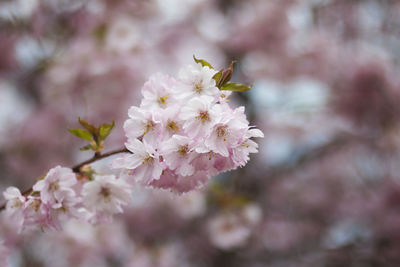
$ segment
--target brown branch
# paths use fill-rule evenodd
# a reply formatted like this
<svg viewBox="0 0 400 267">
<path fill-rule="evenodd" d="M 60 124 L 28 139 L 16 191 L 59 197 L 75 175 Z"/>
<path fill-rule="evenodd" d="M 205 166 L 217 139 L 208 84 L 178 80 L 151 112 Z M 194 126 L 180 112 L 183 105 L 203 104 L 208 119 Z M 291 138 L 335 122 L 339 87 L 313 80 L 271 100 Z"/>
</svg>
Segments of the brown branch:
<svg viewBox="0 0 400 267">
<path fill-rule="evenodd" d="M 75 173 L 79 173 L 82 166 L 89 164 L 101 159 L 106 158 L 115 154 L 124 153 L 130 153 L 128 152 L 130 151 L 125 148 L 116 150 L 103 154 L 98 154 L 96 153 L 92 158 L 85 161 L 76 165 L 77 166 L 72 167 L 72 169 Z"/>
<path fill-rule="evenodd" d="M 97 161 L 108 157 L 116 154 L 123 153 L 130 153 L 130 151 L 125 148 L 121 148 L 123 149 L 114 150 L 104 154 L 95 153 L 95 154 L 92 158 L 87 160 L 72 167 L 73 172 L 78 173 L 80 172 L 81 167 L 83 167 L 83 166 Z M 32 187 L 26 190 L 27 191 L 22 192 L 22 195 L 26 196 L 32 193 Z M 0 207 L 0 211 L 4 210 L 6 205 L 6 203 L 1 206 Z"/>
</svg>

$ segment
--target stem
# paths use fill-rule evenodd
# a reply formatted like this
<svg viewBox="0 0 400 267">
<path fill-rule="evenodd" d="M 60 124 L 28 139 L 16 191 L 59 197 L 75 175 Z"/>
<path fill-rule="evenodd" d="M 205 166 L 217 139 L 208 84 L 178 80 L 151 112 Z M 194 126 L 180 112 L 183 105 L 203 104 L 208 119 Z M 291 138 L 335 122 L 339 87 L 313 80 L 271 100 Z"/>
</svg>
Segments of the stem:
<svg viewBox="0 0 400 267">
<path fill-rule="evenodd" d="M 92 158 L 87 160 L 72 167 L 72 169 L 75 173 L 79 173 L 81 167 L 85 165 L 89 164 L 101 159 L 106 158 L 115 154 L 124 153 L 130 153 L 128 152 L 130 151 L 125 148 L 116 150 L 103 154 L 96 153 Z"/>
<path fill-rule="evenodd" d="M 95 153 L 95 154 L 92 158 L 87 160 L 72 167 L 73 172 L 78 173 L 80 172 L 80 168 L 85 165 L 95 162 L 101 159 L 106 158 L 113 155 L 121 153 L 131 153 L 130 151 L 125 148 L 121 148 L 123 149 L 114 150 L 104 154 L 99 153 Z M 32 192 L 32 187 L 21 193 L 25 196 L 28 195 Z M 0 207 L 0 211 L 4 210 L 6 205 L 6 203 L 1 206 Z"/>
</svg>

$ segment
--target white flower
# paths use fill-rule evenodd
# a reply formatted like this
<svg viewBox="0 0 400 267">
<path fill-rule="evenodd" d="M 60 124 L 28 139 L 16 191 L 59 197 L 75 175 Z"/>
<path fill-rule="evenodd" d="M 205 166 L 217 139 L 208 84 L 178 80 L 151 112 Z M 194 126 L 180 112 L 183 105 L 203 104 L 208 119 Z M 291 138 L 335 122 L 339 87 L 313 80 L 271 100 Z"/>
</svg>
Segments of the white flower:
<svg viewBox="0 0 400 267">
<path fill-rule="evenodd" d="M 234 112 L 228 113 L 223 113 L 219 118 L 219 122 L 215 124 L 213 130 L 210 135 L 205 141 L 205 145 L 208 151 L 213 151 L 225 157 L 229 157 L 229 149 L 233 147 L 237 146 L 238 142 L 244 135 L 247 130 L 248 126 L 247 121 L 241 120 L 242 116 L 241 115 L 244 110 L 243 108 L 237 108 Z"/>
<path fill-rule="evenodd" d="M 185 136 L 173 135 L 169 140 L 165 142 L 163 148 L 162 146 L 162 151 L 163 157 L 167 165 L 171 170 L 175 170 L 176 173 L 184 176 L 188 176 L 194 174 L 194 168 L 191 164 L 191 162 L 197 155 L 193 151 L 192 145 L 193 141 L 189 138 Z"/>
<path fill-rule="evenodd" d="M 121 179 L 117 179 L 114 175 L 95 175 L 95 179 L 84 184 L 82 192 L 83 202 L 86 208 L 90 211 L 97 212 L 101 212 L 110 215 L 117 213 L 121 213 L 123 211 L 121 206 L 128 204 L 131 198 L 131 189 L 130 185 Z"/>
<path fill-rule="evenodd" d="M 21 233 L 22 229 L 24 221 L 24 209 L 26 200 L 24 196 L 22 196 L 22 195 L 18 188 L 14 187 L 8 187 L 4 193 L 3 191 L 3 195 L 7 201 L 6 206 L 6 215 L 17 227 L 17 231 Z"/>
<path fill-rule="evenodd" d="M 67 196 L 74 196 L 75 192 L 72 188 L 77 182 L 76 176 L 70 168 L 66 168 L 59 166 L 51 169 L 47 174 L 44 179 L 37 182 L 33 187 L 34 191 L 40 192 L 40 197 L 43 203 L 50 204 L 54 204 L 62 201 Z"/>
<path fill-rule="evenodd" d="M 116 20 L 112 22 L 106 38 L 106 45 L 110 50 L 118 52 L 124 52 L 128 51 L 132 49 L 140 43 L 140 34 L 138 30 L 137 23 L 129 17 L 125 16 L 119 16 Z"/>
<path fill-rule="evenodd" d="M 10 266 L 8 262 L 9 251 L 8 250 L 4 245 L 4 243 L 1 239 L 0 242 L 0 266 L 4 267 L 8 267 Z"/>
<path fill-rule="evenodd" d="M 205 138 L 211 130 L 213 123 L 217 120 L 218 114 L 216 108 L 217 105 L 212 105 L 213 98 L 207 96 L 203 96 L 201 97 L 196 97 L 189 101 L 187 105 L 182 108 L 180 116 L 180 119 L 185 121 L 183 127 L 185 131 L 190 137 L 194 138 L 198 137 Z"/>
<path fill-rule="evenodd" d="M 216 81 L 212 78 L 216 73 L 216 71 L 206 66 L 204 67 L 199 63 L 195 65 L 190 65 L 186 67 L 181 69 L 178 76 L 180 84 L 176 87 L 177 95 L 183 99 L 187 99 L 192 97 L 206 95 L 211 96 L 214 98 L 219 98 L 220 92 L 216 85 Z"/>
<path fill-rule="evenodd" d="M 243 166 L 248 162 L 249 158 L 249 153 L 257 153 L 258 151 L 258 144 L 249 138 L 256 137 L 260 138 L 264 137 L 264 134 L 258 129 L 250 129 L 245 133 L 244 138 L 244 140 L 238 146 L 233 149 L 233 154 L 232 158 L 236 165 Z"/>
<path fill-rule="evenodd" d="M 125 145 L 128 150 L 132 152 L 132 154 L 121 157 L 114 160 L 112 164 L 113 168 L 121 168 L 131 170 L 131 174 L 137 182 L 142 182 L 146 184 L 150 183 L 152 180 L 156 180 L 160 177 L 163 170 L 163 167 L 160 162 L 158 154 L 152 146 L 145 141 L 143 142 L 137 139 L 129 140 Z"/>
<path fill-rule="evenodd" d="M 251 233 L 251 229 L 246 225 L 243 224 L 237 216 L 236 214 L 222 214 L 213 218 L 209 221 L 208 226 L 209 237 L 213 245 L 219 248 L 226 250 L 232 249 L 244 245 L 248 239 Z"/>
<path fill-rule="evenodd" d="M 149 80 L 144 85 L 142 89 L 143 99 L 141 103 L 141 107 L 145 109 L 149 109 L 150 110 L 155 108 L 164 109 L 176 103 L 175 95 L 172 93 L 172 89 L 176 84 L 176 80 L 172 77 L 159 73 L 151 76 Z"/>
<path fill-rule="evenodd" d="M 151 143 L 157 142 L 159 135 L 159 130 L 158 123 L 160 122 L 152 112 L 133 106 L 127 111 L 130 119 L 126 120 L 124 124 L 124 128 L 126 135 L 129 139 L 134 139 L 142 137 L 147 140 Z"/>
</svg>

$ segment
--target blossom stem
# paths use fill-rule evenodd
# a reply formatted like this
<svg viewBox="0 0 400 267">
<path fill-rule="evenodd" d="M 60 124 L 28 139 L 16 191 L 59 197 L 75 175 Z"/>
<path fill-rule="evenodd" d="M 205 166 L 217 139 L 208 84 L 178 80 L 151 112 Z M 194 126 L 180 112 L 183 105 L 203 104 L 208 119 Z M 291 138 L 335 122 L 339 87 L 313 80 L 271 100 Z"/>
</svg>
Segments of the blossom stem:
<svg viewBox="0 0 400 267">
<path fill-rule="evenodd" d="M 130 153 L 130 151 L 125 148 L 121 148 L 123 149 L 119 149 L 111 151 L 107 153 L 102 154 L 100 153 L 95 153 L 95 155 L 91 158 L 72 167 L 73 172 L 78 173 L 80 172 L 81 167 L 83 167 L 83 166 L 97 161 L 108 157 L 116 154 L 123 153 Z M 25 196 L 31 193 L 32 193 L 32 187 L 28 189 L 25 191 L 21 194 Z M 0 211 L 4 210 L 6 205 L 7 204 L 4 204 L 0 206 Z"/>
<path fill-rule="evenodd" d="M 103 154 L 96 153 L 92 158 L 87 160 L 72 167 L 72 170 L 76 173 L 78 173 L 79 172 L 81 167 L 88 164 L 92 163 L 101 159 L 106 158 L 115 154 L 124 153 L 129 153 L 129 150 L 125 149 L 127 148 L 123 148 L 117 150 L 111 151 L 107 153 Z"/>
</svg>

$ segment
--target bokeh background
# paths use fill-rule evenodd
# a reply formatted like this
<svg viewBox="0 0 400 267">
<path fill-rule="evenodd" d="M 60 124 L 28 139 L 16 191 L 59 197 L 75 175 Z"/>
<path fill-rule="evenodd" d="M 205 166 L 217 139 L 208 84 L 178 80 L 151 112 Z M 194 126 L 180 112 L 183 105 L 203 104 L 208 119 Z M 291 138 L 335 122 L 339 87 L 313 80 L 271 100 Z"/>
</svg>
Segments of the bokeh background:
<svg viewBox="0 0 400 267">
<path fill-rule="evenodd" d="M 400 1 L 391 0 L 90 0 L 2 0 L 0 8 L 0 191 L 12 185 L 25 189 L 54 165 L 72 166 L 92 155 L 78 150 L 84 143 L 67 132 L 67 128 L 76 128 L 78 116 L 96 124 L 116 120 L 116 128 L 106 143 L 106 151 L 122 147 L 125 139 L 122 128 L 129 107 L 140 103 L 140 88 L 151 74 L 158 72 L 176 75 L 180 67 L 193 62 L 192 55 L 205 59 L 218 68 L 226 67 L 232 60 L 237 60 L 233 81 L 254 84 L 252 91 L 233 95 L 232 105 L 244 105 L 251 123 L 264 131 L 266 138 L 258 140 L 260 153 L 254 154 L 246 167 L 214 178 L 203 190 L 179 196 L 163 191 L 136 188 L 131 205 L 113 223 L 94 226 L 69 221 L 62 232 L 49 231 L 19 235 L 10 230 L 9 222 L 2 222 L 0 229 L 1 236 L 11 248 L 10 264 L 14 267 L 80 267 L 89 266 L 108 267 L 245 266 L 295 267 L 308 266 L 400 266 L 400 19 Z M 97 164 L 98 169 L 106 171 L 106 161 Z"/>
</svg>

